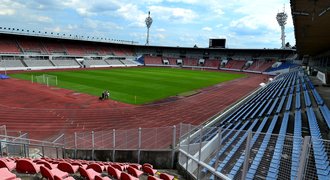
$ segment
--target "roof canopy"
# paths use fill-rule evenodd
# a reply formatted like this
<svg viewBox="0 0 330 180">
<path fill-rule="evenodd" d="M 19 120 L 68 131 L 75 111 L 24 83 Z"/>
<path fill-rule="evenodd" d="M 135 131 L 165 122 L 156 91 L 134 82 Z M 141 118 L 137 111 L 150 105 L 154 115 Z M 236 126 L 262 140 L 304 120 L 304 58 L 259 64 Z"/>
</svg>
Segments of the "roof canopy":
<svg viewBox="0 0 330 180">
<path fill-rule="evenodd" d="M 295 32 L 297 50 L 300 55 L 307 55 L 314 56 L 327 51 L 330 50 L 330 0 L 291 0 L 291 7 Z"/>
</svg>

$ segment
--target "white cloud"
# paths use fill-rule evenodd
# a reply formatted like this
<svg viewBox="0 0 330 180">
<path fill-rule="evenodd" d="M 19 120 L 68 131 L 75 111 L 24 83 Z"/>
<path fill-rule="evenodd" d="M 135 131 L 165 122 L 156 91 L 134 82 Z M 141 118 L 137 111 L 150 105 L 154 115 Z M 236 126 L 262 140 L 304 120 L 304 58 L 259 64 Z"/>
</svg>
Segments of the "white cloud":
<svg viewBox="0 0 330 180">
<path fill-rule="evenodd" d="M 50 17 L 46 16 L 38 16 L 36 17 L 37 21 L 44 22 L 51 22 L 52 20 Z"/>
<path fill-rule="evenodd" d="M 164 32 L 167 31 L 163 28 L 157 28 L 156 31 L 160 32 Z"/>
<path fill-rule="evenodd" d="M 147 16 L 147 14 L 143 12 L 139 9 L 137 5 L 133 4 L 124 4 L 126 5 L 122 5 L 116 12 L 117 16 L 123 17 L 125 19 L 131 22 L 131 26 L 143 27 L 145 26 L 145 22 L 144 21 Z"/>
<path fill-rule="evenodd" d="M 10 16 L 16 14 L 17 10 L 21 8 L 23 8 L 25 7 L 21 4 L 17 2 L 14 2 L 10 0 L 0 0 L 0 15 L 3 16 Z"/>
<path fill-rule="evenodd" d="M 212 31 L 212 28 L 210 27 L 203 27 L 202 30 L 205 31 Z"/>
<path fill-rule="evenodd" d="M 190 23 L 194 21 L 198 16 L 198 14 L 192 10 L 190 9 L 180 8 L 176 8 L 161 6 L 150 6 L 149 8 L 154 15 L 158 19 L 164 20 L 166 21 L 177 22 L 185 24 L 186 23 Z"/>
<path fill-rule="evenodd" d="M 15 10 L 13 9 L 3 9 L 5 10 L 0 10 L 0 15 L 11 15 L 15 14 Z"/>
</svg>

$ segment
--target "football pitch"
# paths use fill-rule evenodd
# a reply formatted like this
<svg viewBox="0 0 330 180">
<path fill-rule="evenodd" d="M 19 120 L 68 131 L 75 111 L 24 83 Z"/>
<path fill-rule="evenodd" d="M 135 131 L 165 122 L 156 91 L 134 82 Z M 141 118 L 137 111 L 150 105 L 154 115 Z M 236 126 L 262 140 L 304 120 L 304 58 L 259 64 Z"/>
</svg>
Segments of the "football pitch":
<svg viewBox="0 0 330 180">
<path fill-rule="evenodd" d="M 246 76 L 243 74 L 236 74 L 221 72 L 168 68 L 161 68 L 145 67 L 143 68 L 123 68 L 103 69 L 64 71 L 54 71 L 46 72 L 36 71 L 13 74 L 9 74 L 13 78 L 18 78 L 32 81 L 32 77 L 39 76 L 45 74 L 55 76 L 57 76 L 58 83 L 57 86 L 61 88 L 69 89 L 78 92 L 98 96 L 105 90 L 110 90 L 110 99 L 130 104 L 140 104 L 151 103 L 172 96 L 183 94 L 188 94 L 202 88 L 239 78 Z"/>
</svg>

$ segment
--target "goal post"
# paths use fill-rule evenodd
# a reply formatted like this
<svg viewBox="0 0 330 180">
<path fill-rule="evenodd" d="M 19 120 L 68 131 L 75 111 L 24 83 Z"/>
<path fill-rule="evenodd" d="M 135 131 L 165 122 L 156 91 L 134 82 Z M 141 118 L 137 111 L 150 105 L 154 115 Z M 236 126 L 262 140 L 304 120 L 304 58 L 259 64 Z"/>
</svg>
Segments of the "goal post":
<svg viewBox="0 0 330 180">
<path fill-rule="evenodd" d="M 32 75 L 32 82 L 35 82 L 40 84 L 44 84 L 48 86 L 57 86 L 58 84 L 58 80 L 57 76 L 53 75 L 46 74 L 42 74 L 42 75 L 35 76 L 33 77 Z"/>
</svg>

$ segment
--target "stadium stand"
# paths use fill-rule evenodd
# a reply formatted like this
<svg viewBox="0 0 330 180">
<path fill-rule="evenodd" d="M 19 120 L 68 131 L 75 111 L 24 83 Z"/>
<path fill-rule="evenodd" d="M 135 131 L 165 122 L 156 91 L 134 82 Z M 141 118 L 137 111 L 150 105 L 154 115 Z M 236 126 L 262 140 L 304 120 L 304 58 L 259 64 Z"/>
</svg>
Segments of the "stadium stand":
<svg viewBox="0 0 330 180">
<path fill-rule="evenodd" d="M 13 68 L 27 67 L 22 63 L 22 61 L 20 60 L 1 60 L 0 63 L 0 67 Z"/>
<path fill-rule="evenodd" d="M 61 42 L 53 40 L 47 40 L 49 41 L 45 40 L 47 41 L 42 41 L 42 42 L 44 46 L 50 54 L 66 55 L 67 53 L 66 49 L 65 48 Z"/>
<path fill-rule="evenodd" d="M 265 71 L 269 72 L 281 70 L 286 69 L 293 68 L 297 67 L 297 65 L 290 62 L 286 62 L 282 63 L 276 67 L 273 67 Z"/>
<path fill-rule="evenodd" d="M 161 65 L 162 63 L 162 58 L 157 56 L 152 56 L 146 55 L 148 56 L 144 56 L 144 63 L 147 65 Z"/>
<path fill-rule="evenodd" d="M 109 64 L 103 60 L 97 60 L 85 59 L 83 62 L 83 64 L 87 67 L 109 67 Z"/>
<path fill-rule="evenodd" d="M 241 60 L 229 60 L 227 64 L 226 63 L 225 68 L 232 69 L 237 69 L 239 70 L 243 68 L 246 62 L 247 61 Z"/>
<path fill-rule="evenodd" d="M 268 179 L 284 179 L 288 176 L 286 167 L 291 167 L 290 176 L 293 179 L 297 177 L 299 166 L 299 161 L 302 145 L 302 135 L 305 134 L 302 123 L 308 121 L 309 128 L 308 129 L 312 139 L 312 146 L 316 172 L 318 179 L 329 179 L 330 175 L 329 157 L 328 156 L 329 150 L 323 142 L 324 136 L 319 127 L 319 123 L 326 123 L 325 118 L 319 119 L 316 114 L 315 107 L 322 108 L 327 107 L 321 99 L 314 87 L 305 74 L 299 69 L 295 69 L 290 72 L 279 75 L 271 82 L 243 104 L 224 117 L 223 121 L 217 121 L 212 125 L 222 129 L 222 141 L 223 143 L 217 153 L 210 153 L 210 157 L 206 159 L 206 163 L 211 167 L 215 167 L 215 170 L 224 174 L 228 174 L 229 178 L 236 179 L 240 177 L 244 162 L 246 158 L 244 154 L 238 153 L 244 149 L 248 134 L 252 129 L 256 129 L 250 141 L 251 154 L 249 155 L 252 160 L 247 170 L 246 179 L 254 179 L 257 177 Z M 203 137 L 196 136 L 191 142 L 192 144 L 197 143 L 202 138 L 204 142 L 208 142 L 217 137 L 217 132 L 213 130 L 203 132 Z M 209 175 L 208 170 L 204 167 L 202 177 L 211 179 L 215 179 L 214 174 Z M 292 140 L 293 145 L 289 151 L 286 145 L 288 138 Z M 288 137 L 291 133 L 288 127 L 292 124 L 294 128 L 293 133 L 293 137 Z M 282 155 L 291 155 L 289 163 Z M 304 106 L 300 102 L 301 96 L 304 96 Z M 291 121 L 291 112 L 294 112 L 294 121 Z M 269 124 L 267 129 L 265 131 L 265 124 Z M 312 100 L 310 95 L 313 95 L 315 102 Z M 284 161 L 289 164 L 283 165 Z M 274 133 L 279 134 L 274 137 Z M 279 131 L 276 129 L 279 125 Z M 305 110 L 307 116 L 304 115 Z M 274 148 L 269 149 L 270 146 Z"/>
<path fill-rule="evenodd" d="M 105 61 L 111 66 L 116 67 L 121 67 L 125 65 L 118 59 L 106 59 Z"/>
<path fill-rule="evenodd" d="M 183 65 L 186 66 L 198 66 L 198 60 L 196 59 L 190 58 L 187 58 L 183 59 Z"/>
<path fill-rule="evenodd" d="M 52 61 L 56 66 L 61 67 L 66 67 L 75 68 L 79 68 L 80 66 L 77 62 L 76 60 L 70 59 L 55 59 L 57 60 L 52 60 Z"/>
<path fill-rule="evenodd" d="M 83 56 L 85 55 L 85 51 L 82 46 L 82 45 L 76 42 L 70 42 L 72 43 L 68 43 L 64 44 L 64 46 L 67 51 L 67 53 L 68 55 Z"/>
<path fill-rule="evenodd" d="M 204 67 L 214 68 L 218 68 L 220 65 L 220 61 L 219 60 L 211 59 L 207 59 L 209 60 L 205 60 Z"/>
<path fill-rule="evenodd" d="M 253 62 L 253 64 L 248 67 L 247 70 L 256 71 L 261 71 L 261 72 L 265 71 L 272 66 L 275 62 L 276 61 L 270 60 L 257 60 Z"/>
<path fill-rule="evenodd" d="M 21 52 L 21 51 L 17 44 L 12 38 L 8 37 L 4 37 L 0 36 L 0 53 L 11 54 L 20 54 Z"/>
<path fill-rule="evenodd" d="M 29 67 L 50 67 L 55 66 L 48 60 L 36 60 L 27 59 L 23 60 L 25 64 Z"/>
<path fill-rule="evenodd" d="M 24 38 L 19 38 L 17 41 L 18 45 L 22 50 L 25 53 L 34 54 L 32 53 L 43 54 L 48 54 L 47 50 L 44 47 L 41 42 L 37 39 L 26 37 Z"/>
</svg>

